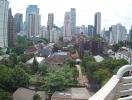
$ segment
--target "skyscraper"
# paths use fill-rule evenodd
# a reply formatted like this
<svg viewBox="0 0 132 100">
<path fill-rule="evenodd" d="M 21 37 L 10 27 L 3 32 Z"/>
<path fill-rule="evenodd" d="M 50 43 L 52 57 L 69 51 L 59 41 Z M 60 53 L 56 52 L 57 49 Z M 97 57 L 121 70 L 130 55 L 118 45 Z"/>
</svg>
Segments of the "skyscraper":
<svg viewBox="0 0 132 100">
<path fill-rule="evenodd" d="M 16 23 L 14 17 L 13 19 L 11 8 L 10 8 L 8 12 L 8 46 L 11 47 L 15 46 L 16 42 Z"/>
<path fill-rule="evenodd" d="M 73 37 L 76 33 L 76 9 L 75 8 L 71 8 L 71 33 Z"/>
<path fill-rule="evenodd" d="M 8 38 L 7 34 L 8 20 L 8 10 L 9 4 L 8 0 L 0 0 L 0 47 L 4 48 L 7 47 L 8 47 L 8 39 L 6 38 Z"/>
<path fill-rule="evenodd" d="M 22 31 L 23 31 L 23 14 L 17 13 L 15 15 L 16 27 L 16 33 L 18 33 Z"/>
<path fill-rule="evenodd" d="M 99 34 L 100 36 L 101 32 L 101 13 L 99 12 L 98 11 L 95 15 L 94 24 L 95 32 L 94 30 L 94 35 Z"/>
<path fill-rule="evenodd" d="M 120 23 L 116 25 L 112 25 L 110 29 L 110 44 L 116 44 L 120 42 L 121 41 L 127 40 L 126 39 L 127 37 L 126 33 L 127 35 L 127 31 L 125 27 L 126 26 L 122 26 Z"/>
<path fill-rule="evenodd" d="M 67 12 L 65 13 L 64 22 L 63 34 L 63 38 L 64 42 L 71 41 L 72 40 L 71 27 L 71 13 L 69 12 Z"/>
<path fill-rule="evenodd" d="M 88 25 L 88 36 L 93 36 L 94 32 L 94 26 L 92 25 Z"/>
<path fill-rule="evenodd" d="M 47 26 L 48 34 L 48 38 L 50 42 L 50 32 L 52 29 L 54 25 L 54 14 L 53 13 L 49 13 L 48 16 Z"/>
<path fill-rule="evenodd" d="M 26 10 L 26 26 L 25 26 L 27 33 L 28 38 L 34 37 L 40 35 L 39 33 L 40 29 L 40 20 L 39 9 L 37 5 L 29 5 L 27 9 Z"/>
</svg>

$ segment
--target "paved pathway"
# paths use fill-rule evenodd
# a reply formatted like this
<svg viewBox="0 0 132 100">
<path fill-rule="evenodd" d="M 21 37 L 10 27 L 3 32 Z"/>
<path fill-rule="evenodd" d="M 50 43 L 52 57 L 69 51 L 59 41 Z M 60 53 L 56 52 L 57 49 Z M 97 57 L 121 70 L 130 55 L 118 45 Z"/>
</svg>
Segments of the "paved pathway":
<svg viewBox="0 0 132 100">
<path fill-rule="evenodd" d="M 82 74 L 82 71 L 80 65 L 76 65 L 77 70 L 79 71 L 79 75 L 78 80 L 81 86 L 88 86 L 88 81 L 87 77 Z"/>
</svg>

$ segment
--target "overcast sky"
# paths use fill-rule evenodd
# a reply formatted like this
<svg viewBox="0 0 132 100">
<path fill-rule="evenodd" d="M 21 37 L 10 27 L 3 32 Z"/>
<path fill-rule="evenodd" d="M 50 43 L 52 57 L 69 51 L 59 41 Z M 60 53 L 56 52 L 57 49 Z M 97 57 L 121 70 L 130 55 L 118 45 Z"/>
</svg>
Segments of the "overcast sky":
<svg viewBox="0 0 132 100">
<path fill-rule="evenodd" d="M 40 7 L 41 20 L 41 24 L 43 25 L 47 25 L 48 12 L 49 13 L 54 13 L 55 18 L 54 19 L 55 22 L 54 23 L 59 26 L 62 26 L 64 21 L 64 14 L 66 11 L 70 11 L 70 8 L 76 8 L 77 21 L 77 25 L 93 25 L 94 23 L 94 14 L 97 12 L 101 12 L 102 16 L 102 30 L 105 26 L 106 28 L 106 29 L 110 26 L 114 24 L 121 23 L 129 30 L 132 24 L 132 0 L 9 0 L 10 2 L 10 6 L 12 9 L 13 15 L 18 12 L 24 14 L 24 18 L 25 16 L 27 6 L 33 4 L 38 5 L 39 9 Z"/>
</svg>

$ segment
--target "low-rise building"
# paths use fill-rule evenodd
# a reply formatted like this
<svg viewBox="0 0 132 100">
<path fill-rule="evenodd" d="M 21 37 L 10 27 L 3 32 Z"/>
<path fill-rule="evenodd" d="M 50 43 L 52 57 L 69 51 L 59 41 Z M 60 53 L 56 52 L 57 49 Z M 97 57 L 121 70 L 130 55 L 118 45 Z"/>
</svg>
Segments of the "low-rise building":
<svg viewBox="0 0 132 100">
<path fill-rule="evenodd" d="M 96 56 L 94 56 L 95 61 L 98 62 L 102 62 L 104 59 L 102 56 L 98 55 Z"/>
<path fill-rule="evenodd" d="M 36 61 L 39 63 L 37 64 L 41 64 L 44 63 L 44 59 L 46 58 L 43 57 L 35 57 Z M 26 64 L 31 65 L 33 64 L 34 58 L 34 57 L 32 58 L 26 62 Z"/>
<path fill-rule="evenodd" d="M 51 100 L 87 100 L 91 97 L 90 96 L 87 89 L 85 88 L 70 88 L 72 89 L 68 89 L 67 91 L 60 92 L 56 92 L 52 95 Z"/>
<path fill-rule="evenodd" d="M 51 57 L 47 57 L 45 60 L 45 63 L 48 64 L 49 68 L 58 68 L 60 65 L 60 67 L 63 66 L 65 61 L 63 57 L 61 56 L 49 56 Z"/>
<path fill-rule="evenodd" d="M 125 59 L 126 60 L 130 63 L 132 63 L 132 50 L 128 48 L 124 47 L 122 47 L 117 53 L 116 51 L 114 58 L 119 59 Z"/>
<path fill-rule="evenodd" d="M 45 91 L 41 91 L 35 92 L 34 90 L 23 88 L 18 88 L 13 94 L 13 100 L 33 100 L 34 95 L 37 94 L 41 97 L 41 100 L 46 100 L 46 95 Z"/>
</svg>

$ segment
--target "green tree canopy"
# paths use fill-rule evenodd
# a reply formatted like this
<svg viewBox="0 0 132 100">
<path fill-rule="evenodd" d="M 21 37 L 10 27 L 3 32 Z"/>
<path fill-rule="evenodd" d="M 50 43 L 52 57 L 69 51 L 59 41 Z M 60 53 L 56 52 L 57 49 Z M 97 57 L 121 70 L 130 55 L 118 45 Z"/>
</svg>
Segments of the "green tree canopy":
<svg viewBox="0 0 132 100">
<path fill-rule="evenodd" d="M 29 83 L 29 76 L 23 69 L 18 66 L 16 66 L 13 70 L 12 74 L 9 81 L 10 84 L 13 89 L 16 89 L 20 87 L 27 87 Z"/>
<path fill-rule="evenodd" d="M 33 97 L 33 100 L 42 100 L 42 99 L 39 94 L 35 94 Z"/>
<path fill-rule="evenodd" d="M 72 69 L 70 67 L 66 66 L 64 67 L 66 68 L 60 68 L 62 69 L 52 71 L 48 73 L 47 72 L 47 76 L 45 80 L 46 83 L 45 84 L 43 87 L 44 89 L 48 88 L 46 89 L 50 92 L 53 92 L 59 90 L 57 91 L 62 90 L 63 90 L 68 87 L 68 86 L 73 85 L 73 78 Z"/>
<path fill-rule="evenodd" d="M 10 93 L 5 91 L 6 90 L 0 89 L 0 100 L 13 100 Z"/>
<path fill-rule="evenodd" d="M 0 65 L 0 88 L 2 88 L 2 89 L 11 91 L 12 89 L 10 85 L 11 85 L 9 80 L 11 79 L 11 74 L 12 76 L 13 70 L 12 69 L 7 67 L 8 66 Z"/>
<path fill-rule="evenodd" d="M 34 57 L 32 67 L 33 72 L 36 73 L 38 72 L 38 67 L 39 65 L 35 56 Z"/>
</svg>

